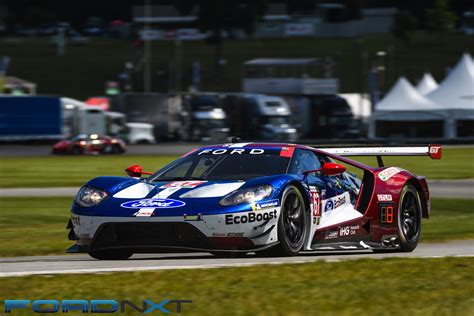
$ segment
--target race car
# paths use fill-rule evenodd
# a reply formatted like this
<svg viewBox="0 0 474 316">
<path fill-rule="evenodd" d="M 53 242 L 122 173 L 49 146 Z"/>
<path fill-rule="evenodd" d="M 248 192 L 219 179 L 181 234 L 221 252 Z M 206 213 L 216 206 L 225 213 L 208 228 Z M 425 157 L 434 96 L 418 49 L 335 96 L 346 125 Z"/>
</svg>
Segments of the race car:
<svg viewBox="0 0 474 316">
<path fill-rule="evenodd" d="M 75 155 L 90 154 L 120 154 L 126 152 L 126 145 L 120 138 L 94 134 L 82 134 L 72 138 L 69 140 L 64 140 L 60 141 L 53 146 L 52 153 L 55 154 L 71 154 Z"/>
<path fill-rule="evenodd" d="M 383 166 L 382 155 L 426 155 L 436 159 L 441 159 L 441 145 L 414 147 L 338 148 L 325 149 L 291 144 L 257 143 L 233 143 L 205 147 L 194 150 L 153 173 L 143 171 L 139 164 L 125 169 L 129 177 L 98 177 L 87 182 L 79 191 L 72 205 L 72 216 L 67 226 L 70 240 L 77 241 L 67 252 L 84 252 L 97 259 L 127 259 L 135 253 L 206 251 L 218 256 L 240 256 L 251 252 L 266 256 L 291 256 L 310 251 L 371 249 L 375 251 L 413 251 L 418 243 L 423 218 L 430 216 L 430 197 L 426 179 L 401 168 Z M 373 167 L 357 162 L 345 156 L 376 156 L 379 166 Z"/>
</svg>

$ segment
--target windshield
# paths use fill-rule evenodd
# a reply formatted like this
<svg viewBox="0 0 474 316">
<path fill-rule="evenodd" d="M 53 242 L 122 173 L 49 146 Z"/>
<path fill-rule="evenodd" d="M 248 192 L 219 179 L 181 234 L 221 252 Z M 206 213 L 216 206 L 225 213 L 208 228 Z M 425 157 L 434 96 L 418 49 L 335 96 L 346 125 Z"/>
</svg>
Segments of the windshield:
<svg viewBox="0 0 474 316">
<path fill-rule="evenodd" d="M 201 180 L 199 179 L 212 180 L 245 180 L 257 177 L 286 173 L 287 168 L 290 158 L 280 156 L 280 149 L 259 149 L 227 148 L 221 148 L 219 149 L 203 149 L 192 155 L 178 159 L 160 170 L 150 178 L 150 181 L 183 180 L 190 179 Z"/>
<path fill-rule="evenodd" d="M 225 120 L 215 119 L 198 119 L 197 121 L 200 127 L 208 129 L 226 128 Z"/>
<path fill-rule="evenodd" d="M 286 116 L 264 116 L 262 117 L 261 118 L 262 124 L 277 125 L 281 125 L 288 124 L 289 122 L 289 118 Z"/>
</svg>

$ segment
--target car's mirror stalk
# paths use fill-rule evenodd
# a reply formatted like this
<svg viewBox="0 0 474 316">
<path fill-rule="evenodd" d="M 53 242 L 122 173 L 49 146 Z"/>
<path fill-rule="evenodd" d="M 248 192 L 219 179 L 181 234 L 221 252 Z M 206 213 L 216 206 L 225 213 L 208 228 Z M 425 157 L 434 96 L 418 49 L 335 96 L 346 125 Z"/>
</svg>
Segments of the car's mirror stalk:
<svg viewBox="0 0 474 316">
<path fill-rule="evenodd" d="M 129 177 L 138 178 L 140 178 L 143 174 L 147 175 L 151 175 L 153 173 L 149 172 L 146 172 L 142 170 L 142 166 L 140 165 L 132 165 L 125 169 L 125 171 Z"/>
</svg>

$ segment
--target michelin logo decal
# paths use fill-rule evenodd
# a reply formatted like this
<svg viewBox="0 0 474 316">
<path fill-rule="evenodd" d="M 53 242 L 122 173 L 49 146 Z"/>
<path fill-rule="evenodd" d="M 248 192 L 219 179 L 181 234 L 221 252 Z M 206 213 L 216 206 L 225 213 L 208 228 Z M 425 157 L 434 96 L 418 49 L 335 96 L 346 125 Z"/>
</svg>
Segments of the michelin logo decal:
<svg viewBox="0 0 474 316">
<path fill-rule="evenodd" d="M 156 208 L 160 209 L 171 208 L 176 208 L 181 207 L 185 205 L 185 202 L 180 201 L 171 199 L 157 198 L 153 198 L 149 199 L 146 199 L 129 201 L 121 204 L 121 207 L 126 208 L 132 209 L 149 208 Z"/>
<path fill-rule="evenodd" d="M 273 200 L 262 202 L 256 202 L 252 204 L 252 208 L 254 211 L 268 208 L 277 207 L 279 204 L 279 200 L 275 199 Z"/>
</svg>

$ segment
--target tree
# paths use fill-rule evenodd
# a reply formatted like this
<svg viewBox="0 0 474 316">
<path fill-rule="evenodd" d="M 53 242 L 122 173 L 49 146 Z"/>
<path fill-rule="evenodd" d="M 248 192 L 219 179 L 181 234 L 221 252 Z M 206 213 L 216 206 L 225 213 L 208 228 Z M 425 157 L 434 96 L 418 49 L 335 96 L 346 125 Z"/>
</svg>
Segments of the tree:
<svg viewBox="0 0 474 316">
<path fill-rule="evenodd" d="M 266 7 L 266 0 L 247 0 L 243 1 L 233 0 L 176 0 L 175 5 L 180 14 L 187 15 L 196 12 L 198 19 L 198 25 L 201 32 L 209 33 L 207 43 L 214 46 L 215 50 L 215 69 L 219 70 L 220 61 L 222 58 L 222 51 L 225 31 L 231 37 L 235 30 L 242 30 L 248 34 L 252 34 L 255 30 L 257 21 L 264 15 Z"/>
<path fill-rule="evenodd" d="M 434 7 L 426 10 L 427 30 L 434 32 L 443 32 L 452 31 L 455 27 L 456 17 L 454 13 L 449 10 L 449 0 L 436 0 Z"/>
<path fill-rule="evenodd" d="M 418 25 L 417 20 L 410 12 L 406 11 L 400 11 L 395 15 L 392 30 L 393 35 L 397 38 L 400 39 L 406 43 L 410 42 L 413 32 L 417 29 Z"/>
</svg>

